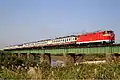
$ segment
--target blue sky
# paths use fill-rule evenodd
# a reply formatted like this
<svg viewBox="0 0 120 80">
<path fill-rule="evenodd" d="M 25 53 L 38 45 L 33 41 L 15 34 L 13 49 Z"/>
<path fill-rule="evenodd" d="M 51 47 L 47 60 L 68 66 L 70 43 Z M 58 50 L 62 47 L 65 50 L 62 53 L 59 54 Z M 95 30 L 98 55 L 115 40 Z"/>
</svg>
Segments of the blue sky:
<svg viewBox="0 0 120 80">
<path fill-rule="evenodd" d="M 56 37 L 69 35 L 77 33 L 86 32 L 90 32 L 98 30 L 107 30 L 109 29 L 115 31 L 116 37 L 117 42 L 120 42 L 120 0 L 0 0 L 0 48 L 4 47 L 4 46 L 12 44 L 16 44 L 44 39 L 52 38 Z"/>
</svg>

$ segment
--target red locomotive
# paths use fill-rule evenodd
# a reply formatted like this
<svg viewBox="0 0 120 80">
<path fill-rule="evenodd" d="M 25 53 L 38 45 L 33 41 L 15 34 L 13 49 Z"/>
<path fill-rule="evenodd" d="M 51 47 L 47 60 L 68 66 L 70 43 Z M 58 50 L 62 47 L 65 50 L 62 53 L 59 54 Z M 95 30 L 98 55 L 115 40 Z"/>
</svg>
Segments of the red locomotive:
<svg viewBox="0 0 120 80">
<path fill-rule="evenodd" d="M 77 44 L 88 43 L 95 43 L 99 42 L 106 43 L 114 43 L 115 41 L 115 35 L 113 31 L 109 30 L 105 31 L 98 31 L 90 33 L 89 33 L 78 35 L 76 42 Z"/>
</svg>

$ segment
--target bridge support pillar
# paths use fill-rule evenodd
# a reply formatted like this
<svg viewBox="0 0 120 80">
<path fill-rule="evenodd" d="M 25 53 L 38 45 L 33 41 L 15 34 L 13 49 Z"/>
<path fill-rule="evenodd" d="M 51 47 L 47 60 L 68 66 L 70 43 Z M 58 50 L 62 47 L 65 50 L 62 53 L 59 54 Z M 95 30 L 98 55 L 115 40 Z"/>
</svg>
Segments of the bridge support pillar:
<svg viewBox="0 0 120 80">
<path fill-rule="evenodd" d="M 63 55 L 65 56 L 65 65 L 73 65 L 74 63 L 78 63 L 78 64 L 83 61 L 84 55 L 85 54 L 78 54 L 72 53 L 74 54 L 67 54 Z"/>
<path fill-rule="evenodd" d="M 78 63 L 83 62 L 84 54 L 79 54 L 75 55 L 75 63 L 76 63 L 80 64 Z"/>
<path fill-rule="evenodd" d="M 38 54 L 35 54 L 35 59 L 38 65 L 39 63 L 40 65 L 40 54 L 36 53 Z"/>
<path fill-rule="evenodd" d="M 48 53 L 44 53 L 46 54 L 41 54 L 41 57 L 40 62 L 46 61 L 44 62 L 47 62 L 50 66 L 51 64 L 51 55 Z"/>
<path fill-rule="evenodd" d="M 65 65 L 73 65 L 75 62 L 75 54 L 67 54 L 63 55 L 65 56 Z"/>
<path fill-rule="evenodd" d="M 112 55 L 113 57 L 114 62 L 119 62 L 120 60 L 120 54 L 116 53 Z"/>
</svg>

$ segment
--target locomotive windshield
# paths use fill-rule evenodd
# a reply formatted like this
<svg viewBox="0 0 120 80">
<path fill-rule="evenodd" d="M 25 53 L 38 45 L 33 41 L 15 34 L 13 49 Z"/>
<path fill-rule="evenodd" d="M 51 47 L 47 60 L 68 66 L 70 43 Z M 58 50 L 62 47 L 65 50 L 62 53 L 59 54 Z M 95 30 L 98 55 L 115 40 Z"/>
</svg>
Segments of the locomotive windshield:
<svg viewBox="0 0 120 80">
<path fill-rule="evenodd" d="M 107 31 L 107 33 L 113 33 L 113 31 Z"/>
<path fill-rule="evenodd" d="M 104 31 L 103 34 L 109 34 L 113 33 L 113 31 Z"/>
</svg>

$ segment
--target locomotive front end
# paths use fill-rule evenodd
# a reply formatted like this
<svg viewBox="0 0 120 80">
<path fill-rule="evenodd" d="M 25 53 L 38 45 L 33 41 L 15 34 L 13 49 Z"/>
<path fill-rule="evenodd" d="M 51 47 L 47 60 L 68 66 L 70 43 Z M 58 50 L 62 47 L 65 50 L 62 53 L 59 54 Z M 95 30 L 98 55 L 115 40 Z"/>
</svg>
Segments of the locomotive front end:
<svg viewBox="0 0 120 80">
<path fill-rule="evenodd" d="M 106 42 L 113 43 L 115 42 L 115 36 L 114 31 L 104 31 L 103 34 L 104 39 L 108 41 Z"/>
</svg>

